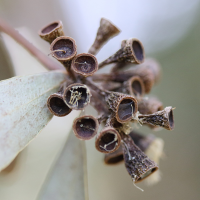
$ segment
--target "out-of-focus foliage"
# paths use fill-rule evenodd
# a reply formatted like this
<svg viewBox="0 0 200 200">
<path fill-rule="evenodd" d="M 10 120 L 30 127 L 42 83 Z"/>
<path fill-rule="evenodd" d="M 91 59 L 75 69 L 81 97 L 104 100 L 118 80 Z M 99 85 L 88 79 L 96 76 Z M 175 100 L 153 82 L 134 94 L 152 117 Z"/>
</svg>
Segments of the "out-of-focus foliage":
<svg viewBox="0 0 200 200">
<path fill-rule="evenodd" d="M 65 78 L 66 74 L 62 72 L 56 71 L 52 71 L 50 72 L 33 75 L 18 77 L 11 78 L 0 82 L 0 119 L 1 117 L 0 124 L 0 171 L 6 167 L 26 145 L 45 127 L 48 122 L 52 117 L 52 115 L 49 111 L 46 105 L 46 100 L 49 95 L 57 91 L 60 84 Z"/>
</svg>

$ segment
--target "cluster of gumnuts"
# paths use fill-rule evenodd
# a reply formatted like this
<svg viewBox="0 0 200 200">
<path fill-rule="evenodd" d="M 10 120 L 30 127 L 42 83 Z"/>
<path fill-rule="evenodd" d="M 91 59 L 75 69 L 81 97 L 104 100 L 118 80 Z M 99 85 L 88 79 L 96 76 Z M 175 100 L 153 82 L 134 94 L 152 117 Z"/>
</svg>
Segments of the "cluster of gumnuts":
<svg viewBox="0 0 200 200">
<path fill-rule="evenodd" d="M 77 48 L 74 40 L 70 37 L 64 35 L 62 21 L 56 21 L 42 28 L 39 33 L 40 37 L 50 43 L 50 47 L 51 55 L 64 65 L 67 71 L 66 76 L 66 80 L 61 84 L 58 92 L 51 95 L 47 101 L 47 105 L 51 113 L 59 117 L 66 116 L 73 110 L 82 110 L 90 103 L 98 113 L 98 117 L 87 115 L 83 115 L 75 119 L 73 123 L 73 132 L 80 140 L 89 140 L 95 136 L 95 146 L 97 150 L 105 154 L 105 163 L 110 164 L 115 164 L 124 161 L 126 168 L 134 183 L 141 181 L 155 172 L 158 168 L 158 159 L 161 151 L 157 148 L 162 146 L 161 141 L 152 135 L 142 135 L 131 129 L 131 123 L 136 123 L 148 125 L 152 130 L 161 127 L 171 131 L 174 127 L 173 112 L 172 106 L 163 108 L 163 104 L 156 97 L 144 97 L 144 95 L 149 93 L 154 84 L 160 79 L 160 65 L 153 59 L 146 59 L 144 62 L 144 49 L 142 44 L 139 40 L 134 38 L 121 41 L 121 48 L 114 54 L 99 64 L 95 56 L 101 48 L 107 41 L 120 32 L 118 28 L 106 19 L 102 18 L 100 24 L 95 40 L 87 53 L 82 53 L 77 55 Z M 101 74 L 93 74 L 99 69 L 111 63 L 115 63 L 109 73 Z M 98 131 L 100 123 L 103 127 L 102 130 Z M 149 157 L 155 158 L 153 162 Z"/>
</svg>

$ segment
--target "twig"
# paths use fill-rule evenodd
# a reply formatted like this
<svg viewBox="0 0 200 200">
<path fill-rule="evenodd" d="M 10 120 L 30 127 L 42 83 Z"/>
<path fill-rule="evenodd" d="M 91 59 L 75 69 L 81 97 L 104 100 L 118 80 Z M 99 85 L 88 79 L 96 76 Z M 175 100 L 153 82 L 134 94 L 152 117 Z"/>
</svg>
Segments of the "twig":
<svg viewBox="0 0 200 200">
<path fill-rule="evenodd" d="M 52 70 L 60 70 L 64 69 L 63 67 L 55 62 L 49 58 L 43 53 L 33 45 L 14 29 L 5 22 L 0 18 L 0 31 L 5 33 L 12 37 L 13 39 L 21 45 L 30 53 L 40 61 L 47 69 Z"/>
</svg>

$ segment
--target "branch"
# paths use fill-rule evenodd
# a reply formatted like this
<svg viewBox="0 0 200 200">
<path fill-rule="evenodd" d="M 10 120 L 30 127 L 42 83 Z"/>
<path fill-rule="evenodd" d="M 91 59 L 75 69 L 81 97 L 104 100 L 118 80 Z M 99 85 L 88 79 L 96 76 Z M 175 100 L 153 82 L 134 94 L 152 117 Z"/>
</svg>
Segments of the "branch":
<svg viewBox="0 0 200 200">
<path fill-rule="evenodd" d="M 31 54 L 36 58 L 38 59 L 40 63 L 44 65 L 47 69 L 52 70 L 62 70 L 63 68 L 63 67 L 55 62 L 49 58 L 43 53 L 33 45 L 14 29 L 5 22 L 0 18 L 0 31 L 5 33 L 9 35 L 11 37 L 17 42 L 21 45 Z"/>
</svg>

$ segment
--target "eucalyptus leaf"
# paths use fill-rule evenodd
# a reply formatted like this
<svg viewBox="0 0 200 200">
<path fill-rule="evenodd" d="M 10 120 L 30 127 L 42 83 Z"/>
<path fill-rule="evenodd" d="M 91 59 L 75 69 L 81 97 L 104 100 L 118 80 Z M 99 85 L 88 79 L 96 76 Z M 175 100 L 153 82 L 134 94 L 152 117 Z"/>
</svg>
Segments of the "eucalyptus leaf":
<svg viewBox="0 0 200 200">
<path fill-rule="evenodd" d="M 87 176 L 86 163 L 86 153 L 85 142 L 77 139 L 72 132 L 68 137 L 67 141 L 58 159 L 50 172 L 48 177 L 44 184 L 44 185 L 37 200 L 88 200 Z"/>
<path fill-rule="evenodd" d="M 0 82 L 0 171 L 6 167 L 16 156 L 21 150 L 25 148 L 32 139 L 45 127 L 52 117 L 52 115 L 49 111 L 46 105 L 46 102 L 49 95 L 57 91 L 61 82 L 65 80 L 66 76 L 65 72 L 59 71 L 52 71 L 33 75 L 14 77 Z"/>
</svg>

